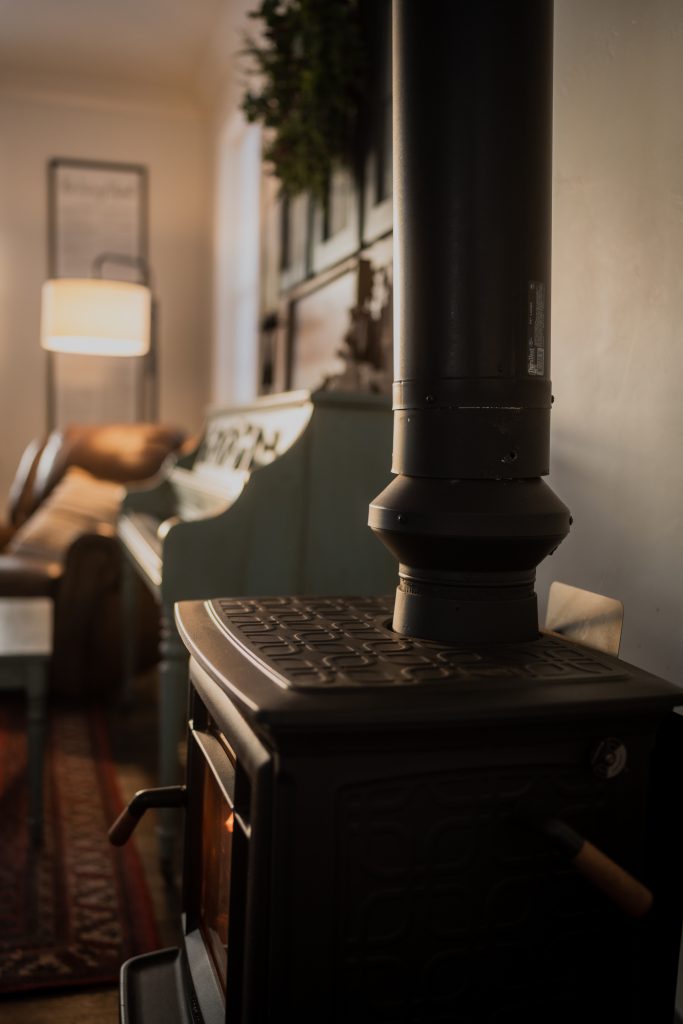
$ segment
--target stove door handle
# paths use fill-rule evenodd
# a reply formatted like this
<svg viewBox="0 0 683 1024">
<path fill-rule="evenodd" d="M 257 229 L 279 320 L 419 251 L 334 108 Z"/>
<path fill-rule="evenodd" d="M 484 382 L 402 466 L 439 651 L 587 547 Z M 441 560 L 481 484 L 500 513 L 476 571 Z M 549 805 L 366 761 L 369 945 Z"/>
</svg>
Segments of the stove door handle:
<svg viewBox="0 0 683 1024">
<path fill-rule="evenodd" d="M 557 819 L 550 818 L 545 820 L 542 827 L 545 834 L 554 840 L 569 857 L 572 864 L 585 878 L 598 888 L 627 915 L 636 918 L 644 918 L 649 912 L 653 903 L 653 895 L 650 889 L 564 822 Z"/>
<path fill-rule="evenodd" d="M 108 835 L 111 845 L 122 846 L 127 842 L 145 811 L 150 808 L 184 807 L 186 803 L 186 786 L 179 785 L 149 789 L 138 791 L 125 809 L 120 814 L 109 830 Z"/>
</svg>

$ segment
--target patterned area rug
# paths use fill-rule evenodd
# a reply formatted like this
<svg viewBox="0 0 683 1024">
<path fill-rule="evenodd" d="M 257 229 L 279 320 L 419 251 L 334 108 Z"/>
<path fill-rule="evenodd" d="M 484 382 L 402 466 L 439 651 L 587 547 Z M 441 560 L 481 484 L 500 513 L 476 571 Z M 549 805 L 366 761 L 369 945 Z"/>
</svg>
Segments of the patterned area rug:
<svg viewBox="0 0 683 1024">
<path fill-rule="evenodd" d="M 106 830 L 123 807 L 102 714 L 97 710 L 85 712 L 57 708 L 50 711 L 45 755 L 44 840 L 41 848 L 31 846 L 27 823 L 26 742 L 23 700 L 4 697 L 0 703 L 0 992 L 93 985 L 116 981 L 121 963 L 129 957 L 158 947 L 159 941 L 150 897 L 133 840 L 120 850 L 109 846 Z"/>
</svg>

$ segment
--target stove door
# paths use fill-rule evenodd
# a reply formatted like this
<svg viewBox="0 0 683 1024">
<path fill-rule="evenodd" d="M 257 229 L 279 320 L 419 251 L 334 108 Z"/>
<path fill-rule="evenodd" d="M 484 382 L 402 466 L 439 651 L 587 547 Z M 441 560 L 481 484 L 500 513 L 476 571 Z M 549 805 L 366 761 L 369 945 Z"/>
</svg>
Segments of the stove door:
<svg viewBox="0 0 683 1024">
<path fill-rule="evenodd" d="M 230 914 L 230 897 L 235 825 L 234 797 L 235 761 L 229 752 L 227 762 L 224 751 L 219 742 L 210 737 L 195 733 L 194 737 L 201 746 L 206 757 L 201 766 L 202 819 L 200 830 L 201 837 L 199 871 L 199 918 L 200 930 L 223 991 L 227 985 L 228 938 Z"/>
<path fill-rule="evenodd" d="M 218 729 L 210 728 L 191 728 L 188 756 L 188 778 L 193 798 L 187 814 L 184 899 L 185 907 L 185 944 L 194 994 L 205 1024 L 226 1021 L 226 1007 L 235 971 L 232 959 L 241 960 L 248 837 L 248 825 L 235 809 L 235 794 L 238 769 L 237 756 Z"/>
<path fill-rule="evenodd" d="M 215 685 L 207 682 L 200 668 L 193 663 L 187 773 L 188 790 L 183 891 L 185 946 L 191 983 L 190 997 L 205 1024 L 245 1021 L 254 1022 L 262 1018 L 265 983 L 269 906 L 271 787 L 271 760 L 269 754 Z"/>
</svg>

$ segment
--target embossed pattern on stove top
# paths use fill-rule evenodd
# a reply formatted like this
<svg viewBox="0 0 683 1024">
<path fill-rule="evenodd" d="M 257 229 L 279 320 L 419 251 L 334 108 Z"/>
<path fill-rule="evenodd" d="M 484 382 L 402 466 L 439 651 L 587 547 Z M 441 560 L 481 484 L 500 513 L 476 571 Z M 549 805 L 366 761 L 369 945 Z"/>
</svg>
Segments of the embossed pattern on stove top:
<svg viewBox="0 0 683 1024">
<path fill-rule="evenodd" d="M 209 602 L 216 620 L 225 634 L 254 660 L 266 665 L 286 688 L 305 689 L 405 686 L 453 681 L 481 685 L 487 681 L 526 681 L 529 685 L 553 682 L 617 681 L 625 676 L 609 659 L 548 635 L 540 634 L 537 641 L 521 644 L 449 645 L 396 635 L 391 628 L 392 599 L 376 597 L 339 598 L 269 597 L 265 598 L 226 598 Z"/>
</svg>

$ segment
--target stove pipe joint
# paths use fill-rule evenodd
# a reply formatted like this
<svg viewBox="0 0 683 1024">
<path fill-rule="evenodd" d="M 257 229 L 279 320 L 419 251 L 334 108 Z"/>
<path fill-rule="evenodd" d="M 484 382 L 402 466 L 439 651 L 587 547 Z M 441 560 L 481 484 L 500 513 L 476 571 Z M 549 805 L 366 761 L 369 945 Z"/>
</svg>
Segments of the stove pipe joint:
<svg viewBox="0 0 683 1024">
<path fill-rule="evenodd" d="M 480 0 L 475 4 L 459 0 L 394 0 L 394 147 L 396 343 L 393 481 L 370 505 L 369 525 L 400 562 L 393 626 L 398 633 L 444 642 L 512 642 L 533 640 L 538 634 L 535 568 L 569 533 L 569 511 L 541 479 L 549 470 L 550 383 L 549 379 L 552 101 L 552 0 Z"/>
</svg>

